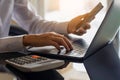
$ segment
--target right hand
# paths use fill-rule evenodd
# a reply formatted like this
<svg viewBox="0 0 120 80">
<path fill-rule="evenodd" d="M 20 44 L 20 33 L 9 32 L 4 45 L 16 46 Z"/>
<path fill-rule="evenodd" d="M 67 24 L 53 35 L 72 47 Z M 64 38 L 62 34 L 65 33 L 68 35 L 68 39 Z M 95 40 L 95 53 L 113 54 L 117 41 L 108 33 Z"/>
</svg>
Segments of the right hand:
<svg viewBox="0 0 120 80">
<path fill-rule="evenodd" d="M 66 49 L 66 51 L 71 51 L 73 48 L 70 42 L 65 36 L 52 32 L 48 32 L 48 33 L 41 34 L 37 34 L 25 35 L 23 38 L 23 45 L 26 46 L 40 47 L 45 46 L 53 46 L 56 47 L 60 52 L 60 47 L 61 45 L 65 47 Z"/>
<path fill-rule="evenodd" d="M 90 13 L 86 13 L 86 14 L 78 16 L 72 19 L 68 24 L 67 31 L 68 33 L 72 33 L 77 35 L 81 35 L 85 34 L 88 29 L 90 29 L 90 21 L 91 21 L 95 18 L 94 15 L 91 19 L 90 17 L 90 20 L 85 22 L 85 19 L 88 18 L 89 14 Z M 84 27 L 82 26 L 84 23 Z"/>
</svg>

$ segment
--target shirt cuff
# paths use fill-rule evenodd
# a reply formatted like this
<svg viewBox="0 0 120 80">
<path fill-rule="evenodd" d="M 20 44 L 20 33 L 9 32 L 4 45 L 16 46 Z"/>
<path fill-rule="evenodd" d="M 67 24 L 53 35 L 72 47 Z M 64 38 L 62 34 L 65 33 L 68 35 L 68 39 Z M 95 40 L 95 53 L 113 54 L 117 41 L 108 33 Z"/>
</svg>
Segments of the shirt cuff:
<svg viewBox="0 0 120 80">
<path fill-rule="evenodd" d="M 0 37 L 0 41 L 2 44 L 0 46 L 0 53 L 3 52 L 15 52 L 24 50 L 25 48 L 23 44 L 23 36 L 25 35 L 21 35 L 19 36 L 12 36 L 1 38 Z"/>
<path fill-rule="evenodd" d="M 67 30 L 68 24 L 68 22 L 59 22 L 61 23 L 56 23 L 55 27 L 56 25 L 55 30 L 55 32 L 57 32 L 61 34 L 67 35 L 68 34 Z"/>
</svg>

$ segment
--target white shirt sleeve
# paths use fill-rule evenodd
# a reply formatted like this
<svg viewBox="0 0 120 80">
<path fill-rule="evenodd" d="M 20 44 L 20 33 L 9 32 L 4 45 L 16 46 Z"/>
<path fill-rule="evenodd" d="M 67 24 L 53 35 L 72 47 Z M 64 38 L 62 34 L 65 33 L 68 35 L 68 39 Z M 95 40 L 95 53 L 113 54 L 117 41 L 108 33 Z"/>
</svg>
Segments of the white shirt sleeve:
<svg viewBox="0 0 120 80">
<path fill-rule="evenodd" d="M 13 15 L 14 20 L 18 22 L 17 23 L 24 29 L 27 30 L 30 34 L 34 34 L 48 32 L 54 31 L 59 33 L 66 34 L 67 34 L 67 24 L 68 24 L 67 22 L 63 22 L 59 23 L 54 21 L 48 21 L 44 20 L 34 12 L 31 10 L 30 9 L 28 6 L 28 1 L 26 0 L 15 0 Z M 23 35 L 21 36 L 16 36 L 6 37 L 0 38 L 0 53 L 7 52 L 12 52 L 24 50 L 25 48 L 23 44 Z"/>
<path fill-rule="evenodd" d="M 25 48 L 23 45 L 23 41 L 22 43 L 23 39 L 23 35 L 19 36 L 15 36 L 9 37 L 0 38 L 0 53 L 7 52 L 12 52 L 24 50 Z"/>
<path fill-rule="evenodd" d="M 57 32 L 63 34 L 67 34 L 67 24 L 69 23 L 65 22 L 61 22 L 61 23 L 53 21 L 48 21 L 44 20 L 39 16 L 35 13 L 35 10 L 34 13 L 28 5 L 29 4 L 28 0 L 15 0 L 14 13 L 13 18 L 14 16 L 14 20 L 16 20 L 16 21 L 20 26 L 26 30 L 31 34 L 41 33 L 48 32 L 54 32 L 52 31 Z"/>
</svg>

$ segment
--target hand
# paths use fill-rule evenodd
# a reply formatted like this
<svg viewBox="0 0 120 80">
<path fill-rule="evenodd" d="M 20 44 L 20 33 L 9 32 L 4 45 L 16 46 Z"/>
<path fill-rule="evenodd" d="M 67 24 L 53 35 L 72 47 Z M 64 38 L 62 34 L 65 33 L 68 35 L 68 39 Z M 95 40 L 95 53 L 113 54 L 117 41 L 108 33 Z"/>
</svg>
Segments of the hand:
<svg viewBox="0 0 120 80">
<path fill-rule="evenodd" d="M 67 38 L 62 35 L 52 32 L 47 32 L 49 33 L 39 34 L 25 35 L 23 38 L 23 45 L 28 46 L 38 47 L 47 46 L 53 46 L 56 47 L 60 52 L 60 47 L 61 45 L 65 47 L 66 49 L 66 51 L 71 51 L 73 48 L 70 42 Z"/>
<path fill-rule="evenodd" d="M 81 35 L 85 34 L 87 29 L 90 29 L 90 25 L 89 22 L 94 19 L 94 17 L 89 20 L 90 21 L 85 21 L 85 19 L 89 16 L 89 12 L 88 14 L 81 15 L 77 17 L 76 17 L 69 22 L 68 24 L 68 28 L 67 29 L 68 33 L 72 33 L 77 35 Z M 83 27 L 83 25 L 84 25 L 84 26 Z"/>
</svg>

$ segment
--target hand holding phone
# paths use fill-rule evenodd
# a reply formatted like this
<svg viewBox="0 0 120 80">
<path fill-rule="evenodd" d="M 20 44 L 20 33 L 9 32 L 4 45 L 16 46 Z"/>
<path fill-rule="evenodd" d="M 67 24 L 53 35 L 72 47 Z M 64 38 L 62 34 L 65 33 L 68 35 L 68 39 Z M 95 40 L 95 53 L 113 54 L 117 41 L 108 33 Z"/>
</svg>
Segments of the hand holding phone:
<svg viewBox="0 0 120 80">
<path fill-rule="evenodd" d="M 98 6 L 94 6 L 96 7 L 90 11 L 87 15 L 86 17 L 80 19 L 83 21 L 79 23 L 76 28 L 77 28 L 77 31 L 75 32 L 79 31 L 80 26 L 83 27 L 84 27 L 86 22 L 91 22 L 92 18 L 94 18 L 97 13 L 103 8 L 103 6 L 101 2 L 100 2 L 96 5 Z"/>
</svg>

